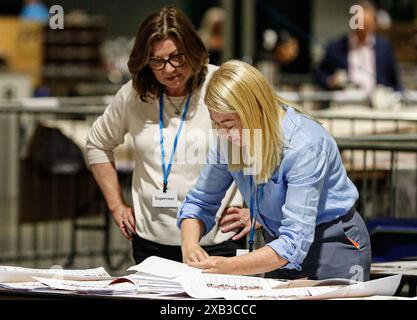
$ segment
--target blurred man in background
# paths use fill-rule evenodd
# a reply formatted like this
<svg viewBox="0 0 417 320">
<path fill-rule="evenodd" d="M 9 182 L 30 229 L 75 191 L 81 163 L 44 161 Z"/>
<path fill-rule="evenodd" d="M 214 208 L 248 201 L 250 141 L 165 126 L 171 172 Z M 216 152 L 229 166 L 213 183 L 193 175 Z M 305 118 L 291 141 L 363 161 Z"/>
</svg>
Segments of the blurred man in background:
<svg viewBox="0 0 417 320">
<path fill-rule="evenodd" d="M 361 89 L 370 94 L 375 90 L 378 85 L 392 88 L 393 90 L 397 91 L 401 90 L 396 61 L 394 55 L 391 45 L 386 40 L 375 33 L 377 27 L 375 6 L 370 1 L 363 1 L 358 4 L 363 8 L 363 28 L 356 28 L 351 33 L 333 41 L 328 45 L 325 56 L 320 64 L 316 74 L 316 78 L 319 85 L 328 90 L 344 89 L 350 86 Z"/>
</svg>

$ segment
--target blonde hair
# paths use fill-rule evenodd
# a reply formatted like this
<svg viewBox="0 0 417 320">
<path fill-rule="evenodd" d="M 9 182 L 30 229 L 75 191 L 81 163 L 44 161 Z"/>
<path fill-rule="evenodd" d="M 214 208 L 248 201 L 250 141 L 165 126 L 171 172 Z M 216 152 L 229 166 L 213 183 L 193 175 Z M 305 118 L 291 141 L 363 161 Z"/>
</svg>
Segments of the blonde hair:
<svg viewBox="0 0 417 320">
<path fill-rule="evenodd" d="M 281 125 L 282 118 L 279 114 L 283 111 L 279 106 L 286 103 L 275 92 L 261 73 L 249 64 L 236 60 L 232 60 L 223 64 L 213 75 L 207 86 L 205 98 L 205 102 L 209 109 L 219 113 L 237 113 L 241 120 L 243 129 L 248 129 L 250 146 L 249 151 L 245 148 L 241 148 L 241 153 L 250 152 L 246 156 L 251 157 L 256 168 L 256 173 L 254 177 L 257 184 L 266 182 L 272 175 L 276 168 L 280 165 L 282 156 L 283 144 Z M 259 146 L 254 137 L 254 132 L 258 129 L 261 133 L 261 139 L 262 153 L 255 152 L 255 148 Z M 242 160 L 236 165 L 229 162 L 229 170 L 235 171 L 244 169 L 245 164 Z"/>
</svg>

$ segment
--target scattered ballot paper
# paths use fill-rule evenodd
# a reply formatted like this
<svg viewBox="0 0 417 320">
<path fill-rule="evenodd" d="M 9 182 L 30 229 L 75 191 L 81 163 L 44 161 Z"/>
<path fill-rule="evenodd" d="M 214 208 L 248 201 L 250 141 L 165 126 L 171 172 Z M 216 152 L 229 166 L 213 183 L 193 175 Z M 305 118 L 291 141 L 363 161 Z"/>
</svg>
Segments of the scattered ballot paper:
<svg viewBox="0 0 417 320">
<path fill-rule="evenodd" d="M 287 281 L 282 281 L 257 277 L 230 275 L 223 275 L 202 273 L 201 269 L 194 268 L 182 263 L 158 257 L 153 256 L 148 258 L 141 263 L 128 269 L 128 271 L 136 271 L 137 273 L 128 277 L 129 280 L 136 282 L 140 292 L 166 293 L 171 292 L 172 294 L 187 293 L 190 297 L 203 299 L 214 298 L 223 298 L 222 292 L 225 290 L 264 289 L 270 289 L 280 285 L 284 285 Z"/>
<path fill-rule="evenodd" d="M 395 293 L 401 281 L 401 275 L 396 275 L 365 282 L 358 282 L 354 284 L 343 286 L 323 286 L 299 288 L 278 289 L 266 290 L 251 290 L 229 291 L 225 291 L 223 295 L 226 299 L 234 300 L 269 299 L 275 300 L 284 299 L 291 299 L 314 300 L 324 299 L 347 298 L 356 298 L 374 296 L 393 296 Z"/>
<path fill-rule="evenodd" d="M 74 280 L 96 280 L 113 279 L 106 271 L 103 267 L 92 269 L 75 270 L 57 269 L 33 269 L 20 267 L 8 266 L 0 266 L 0 283 L 11 282 L 29 282 L 33 281 L 33 277 L 53 278 L 57 279 Z"/>
<path fill-rule="evenodd" d="M 124 282 L 129 282 L 135 285 L 138 293 L 150 293 L 162 295 L 170 295 L 185 294 L 184 290 L 179 282 L 175 280 L 162 278 L 154 276 L 150 276 L 141 274 L 134 274 L 126 276 L 117 278 L 112 281 L 109 285 L 120 284 Z"/>
<path fill-rule="evenodd" d="M 179 277 L 186 274 L 199 274 L 203 271 L 200 269 L 190 267 L 186 264 L 175 261 L 154 256 L 151 256 L 139 264 L 128 268 L 128 271 L 136 271 L 136 273 L 128 276 L 116 279 L 112 282 L 129 281 L 135 284 L 139 293 L 152 293 L 162 295 L 172 295 L 185 294 L 184 289 L 179 281 Z"/>
<path fill-rule="evenodd" d="M 128 282 L 118 283 L 111 285 L 111 280 L 93 280 L 89 281 L 69 280 L 58 279 L 50 278 L 46 278 L 34 277 L 34 279 L 50 288 L 61 290 L 81 292 L 86 293 L 107 294 L 111 294 L 119 292 L 128 293 L 132 292 L 136 292 L 136 286 L 132 283 Z"/>
<path fill-rule="evenodd" d="M 232 275 L 212 274 L 201 273 L 197 274 L 186 274 L 180 277 L 179 280 L 186 293 L 193 298 L 205 299 L 212 298 L 224 298 L 224 292 L 231 291 L 260 290 L 269 290 L 278 285 L 286 283 L 281 281 L 256 277 Z"/>
<path fill-rule="evenodd" d="M 200 273 L 203 271 L 200 269 L 194 268 L 182 263 L 175 261 L 154 256 L 151 256 L 143 261 L 143 262 L 137 265 L 130 267 L 127 271 L 135 271 L 140 274 L 145 274 L 157 276 L 163 278 L 173 279 L 180 276 L 185 274 L 196 273 Z"/>
<path fill-rule="evenodd" d="M 130 267 L 127 271 L 135 271 L 136 273 L 114 278 L 109 275 L 102 267 L 93 269 L 79 270 L 44 269 L 31 269 L 19 267 L 0 266 L 0 288 L 7 290 L 42 292 L 54 292 L 62 294 L 76 293 L 81 294 L 113 295 L 135 297 L 139 297 L 144 294 L 153 297 L 163 296 L 171 298 L 182 298 L 188 296 L 193 298 L 204 299 L 216 298 L 237 300 L 264 299 L 277 299 L 281 300 L 296 299 L 335 299 L 381 297 L 389 297 L 394 295 L 401 281 L 401 274 L 364 282 L 359 282 L 347 279 L 340 279 L 310 280 L 306 279 L 290 280 L 269 279 L 258 277 L 204 273 L 199 269 L 190 267 L 186 264 L 153 256 L 148 258 L 140 264 Z"/>
<path fill-rule="evenodd" d="M 47 288 L 49 287 L 37 281 L 33 281 L 31 282 L 20 282 L 12 283 L 14 282 L 4 283 L 0 283 L 0 288 L 11 290 L 28 291 Z"/>
<path fill-rule="evenodd" d="M 191 297 L 201 299 L 219 298 L 234 299 L 323 299 L 357 297 L 365 297 L 374 295 L 383 296 L 390 296 L 394 295 L 400 283 L 401 275 L 383 278 L 366 282 L 359 282 L 348 279 L 340 279 L 310 280 L 306 279 L 292 280 L 267 279 L 258 277 L 202 273 L 200 269 L 190 267 L 185 264 L 158 257 L 150 257 L 141 263 L 128 269 L 138 272 L 130 279 L 136 279 L 138 288 L 156 293 L 173 291 L 184 292 Z"/>
</svg>

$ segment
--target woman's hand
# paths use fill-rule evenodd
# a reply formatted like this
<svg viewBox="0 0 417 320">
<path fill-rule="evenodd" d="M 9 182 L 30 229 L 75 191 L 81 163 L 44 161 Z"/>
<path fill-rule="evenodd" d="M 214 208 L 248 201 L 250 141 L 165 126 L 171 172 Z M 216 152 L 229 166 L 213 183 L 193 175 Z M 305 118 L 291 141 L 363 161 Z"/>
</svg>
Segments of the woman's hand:
<svg viewBox="0 0 417 320">
<path fill-rule="evenodd" d="M 111 210 L 113 217 L 116 223 L 119 227 L 121 231 L 125 238 L 129 239 L 127 240 L 132 240 L 132 235 L 137 233 L 136 232 L 135 225 L 136 225 L 134 213 L 134 209 L 124 204 L 120 204 L 120 205 L 115 208 L 116 209 Z"/>
<path fill-rule="evenodd" d="M 210 256 L 204 260 L 197 262 L 189 262 L 188 265 L 192 267 L 203 269 L 204 274 L 205 273 L 228 274 L 229 274 L 233 273 L 233 269 L 230 262 L 232 258 L 229 258 L 217 256 Z"/>
<path fill-rule="evenodd" d="M 225 233 L 238 228 L 241 228 L 241 231 L 234 236 L 231 240 L 238 240 L 247 235 L 250 231 L 251 226 L 249 209 L 245 208 L 234 207 L 230 207 L 225 209 L 223 213 L 219 223 L 221 227 L 221 231 Z M 256 229 L 258 229 L 262 226 L 256 222 Z"/>
<path fill-rule="evenodd" d="M 182 246 L 182 250 L 183 262 L 188 264 L 189 263 L 197 263 L 202 261 L 208 258 L 209 256 L 205 250 L 199 245 L 197 244 L 189 245 L 183 244 Z"/>
</svg>

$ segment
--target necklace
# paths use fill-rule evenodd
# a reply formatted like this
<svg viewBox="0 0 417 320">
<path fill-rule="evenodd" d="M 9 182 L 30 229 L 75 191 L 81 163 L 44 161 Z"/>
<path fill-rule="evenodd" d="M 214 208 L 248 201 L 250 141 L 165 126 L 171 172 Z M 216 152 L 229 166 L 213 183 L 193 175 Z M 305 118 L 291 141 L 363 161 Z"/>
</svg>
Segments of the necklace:
<svg viewBox="0 0 417 320">
<path fill-rule="evenodd" d="M 184 96 L 181 102 L 177 105 L 174 103 L 173 102 L 169 96 L 170 95 L 166 95 L 167 99 L 171 105 L 175 108 L 175 114 L 177 117 L 181 115 L 181 110 L 187 96 Z"/>
</svg>

